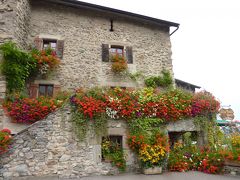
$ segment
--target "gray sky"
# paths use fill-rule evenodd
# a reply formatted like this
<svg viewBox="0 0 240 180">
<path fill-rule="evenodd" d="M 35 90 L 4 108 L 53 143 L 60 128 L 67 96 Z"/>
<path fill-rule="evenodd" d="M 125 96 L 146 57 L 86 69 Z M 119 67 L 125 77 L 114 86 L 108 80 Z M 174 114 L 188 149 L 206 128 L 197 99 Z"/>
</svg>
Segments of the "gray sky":
<svg viewBox="0 0 240 180">
<path fill-rule="evenodd" d="M 171 37 L 173 56 L 173 65 L 175 77 L 182 80 L 198 85 L 211 92 L 221 101 L 222 105 L 231 105 L 231 107 L 235 113 L 235 119 L 240 120 L 240 65 L 240 10 L 239 0 L 153 0 L 124 0 L 120 1 L 112 0 L 81 0 L 87 2 L 92 3 L 132 12 L 161 19 L 180 23 L 180 29 Z"/>
</svg>

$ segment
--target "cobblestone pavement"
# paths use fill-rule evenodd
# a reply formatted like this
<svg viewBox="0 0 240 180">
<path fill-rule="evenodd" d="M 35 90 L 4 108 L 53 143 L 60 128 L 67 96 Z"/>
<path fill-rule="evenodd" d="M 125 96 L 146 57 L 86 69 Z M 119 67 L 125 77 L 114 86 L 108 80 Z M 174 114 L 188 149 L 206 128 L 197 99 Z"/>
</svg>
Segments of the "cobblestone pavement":
<svg viewBox="0 0 240 180">
<path fill-rule="evenodd" d="M 101 176 L 89 177 L 79 178 L 82 180 L 240 180 L 240 177 L 238 176 L 222 175 L 215 175 L 207 174 L 199 172 L 190 172 L 182 173 L 172 172 L 168 172 L 160 175 L 153 175 L 133 174 L 124 174 L 116 176 Z M 52 176 L 54 177 L 37 177 L 19 178 L 15 178 L 10 180 L 70 180 L 65 178 L 60 178 L 56 177 Z M 78 180 L 76 179 L 70 179 L 73 180 Z"/>
</svg>

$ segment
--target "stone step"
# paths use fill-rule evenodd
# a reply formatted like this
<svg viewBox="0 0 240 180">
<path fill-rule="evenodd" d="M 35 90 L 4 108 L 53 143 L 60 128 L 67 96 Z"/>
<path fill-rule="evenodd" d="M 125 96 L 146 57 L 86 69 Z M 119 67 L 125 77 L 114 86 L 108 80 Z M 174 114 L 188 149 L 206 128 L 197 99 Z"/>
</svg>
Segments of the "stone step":
<svg viewBox="0 0 240 180">
<path fill-rule="evenodd" d="M 5 76 L 0 76 L 0 82 L 3 81 L 7 80 L 6 79 Z"/>
</svg>

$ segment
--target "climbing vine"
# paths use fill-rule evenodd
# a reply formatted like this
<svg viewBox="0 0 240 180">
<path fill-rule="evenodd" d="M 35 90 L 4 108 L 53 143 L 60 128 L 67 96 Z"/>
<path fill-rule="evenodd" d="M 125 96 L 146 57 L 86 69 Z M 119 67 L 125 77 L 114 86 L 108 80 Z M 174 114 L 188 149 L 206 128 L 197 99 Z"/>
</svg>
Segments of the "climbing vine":
<svg viewBox="0 0 240 180">
<path fill-rule="evenodd" d="M 6 76 L 7 85 L 7 89 L 9 93 L 17 92 L 21 92 L 24 89 L 26 80 L 30 77 L 31 73 L 35 71 L 37 63 L 33 57 L 28 53 L 21 50 L 15 44 L 11 42 L 9 42 L 0 46 L 0 50 L 3 55 L 3 61 L 2 61 L 0 66 L 2 74 Z"/>
</svg>

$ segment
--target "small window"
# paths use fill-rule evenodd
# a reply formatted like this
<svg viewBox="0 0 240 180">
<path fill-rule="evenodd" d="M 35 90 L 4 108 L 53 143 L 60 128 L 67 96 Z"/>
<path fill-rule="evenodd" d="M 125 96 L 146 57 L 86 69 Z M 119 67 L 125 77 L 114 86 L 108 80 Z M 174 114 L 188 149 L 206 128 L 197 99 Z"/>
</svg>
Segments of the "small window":
<svg viewBox="0 0 240 180">
<path fill-rule="evenodd" d="M 122 46 L 116 45 L 102 44 L 102 61 L 105 62 L 110 62 L 112 57 L 113 56 L 118 55 L 116 56 L 121 56 L 125 58 L 128 64 L 133 64 L 133 54 L 132 47 L 130 46 Z"/>
<path fill-rule="evenodd" d="M 52 97 L 53 95 L 53 85 L 40 84 L 39 87 L 39 91 L 38 95 L 41 96 L 47 96 Z"/>
<path fill-rule="evenodd" d="M 44 39 L 43 42 L 43 49 L 46 49 L 50 48 L 54 50 L 58 49 L 57 48 L 57 41 L 55 40 L 50 40 Z"/>
<path fill-rule="evenodd" d="M 103 148 L 110 148 L 109 150 L 111 151 L 111 148 L 116 148 L 117 147 L 121 149 L 123 148 L 122 140 L 123 138 L 122 136 L 112 135 L 111 136 L 105 137 L 102 138 L 102 160 L 105 161 L 105 158 L 103 154 Z M 110 143 L 105 143 L 108 142 Z"/>
<path fill-rule="evenodd" d="M 110 55 L 113 56 L 119 56 L 124 57 L 124 47 L 120 46 L 114 46 L 112 45 L 110 49 Z"/>
</svg>

